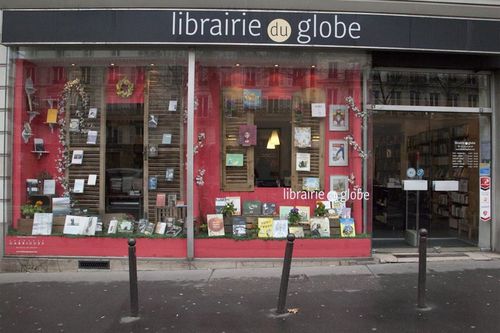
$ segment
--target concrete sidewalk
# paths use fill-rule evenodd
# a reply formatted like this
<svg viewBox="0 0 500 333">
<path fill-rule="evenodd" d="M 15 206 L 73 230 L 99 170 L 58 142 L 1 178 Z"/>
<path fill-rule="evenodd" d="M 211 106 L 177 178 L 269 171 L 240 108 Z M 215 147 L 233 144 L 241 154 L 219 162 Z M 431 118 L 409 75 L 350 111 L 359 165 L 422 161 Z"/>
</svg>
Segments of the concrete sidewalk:
<svg viewBox="0 0 500 333">
<path fill-rule="evenodd" d="M 429 262 L 427 303 L 431 309 L 422 311 L 416 309 L 416 263 L 320 267 L 293 267 L 288 291 L 287 306 L 292 312 L 282 316 L 275 315 L 281 270 L 277 268 L 163 271 L 144 271 L 139 273 L 139 318 L 131 322 L 130 315 L 128 272 L 0 273 L 0 332 L 180 332 L 406 332 L 496 332 L 500 326 L 498 311 L 500 307 L 500 260 L 481 261 L 463 260 L 443 262 Z"/>
</svg>

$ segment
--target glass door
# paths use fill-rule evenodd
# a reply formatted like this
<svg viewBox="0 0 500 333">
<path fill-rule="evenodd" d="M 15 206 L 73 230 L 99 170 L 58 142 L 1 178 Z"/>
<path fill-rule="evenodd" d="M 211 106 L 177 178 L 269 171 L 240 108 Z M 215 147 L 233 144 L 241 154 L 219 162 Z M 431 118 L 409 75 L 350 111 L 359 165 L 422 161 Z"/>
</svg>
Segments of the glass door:
<svg viewBox="0 0 500 333">
<path fill-rule="evenodd" d="M 374 238 L 406 240 L 410 245 L 416 245 L 417 232 L 418 228 L 426 228 L 431 238 L 444 240 L 451 244 L 450 239 L 473 242 L 477 240 L 478 202 L 479 132 L 479 115 L 461 113 L 413 112 L 379 111 L 373 114 L 374 157 L 373 230 Z"/>
</svg>

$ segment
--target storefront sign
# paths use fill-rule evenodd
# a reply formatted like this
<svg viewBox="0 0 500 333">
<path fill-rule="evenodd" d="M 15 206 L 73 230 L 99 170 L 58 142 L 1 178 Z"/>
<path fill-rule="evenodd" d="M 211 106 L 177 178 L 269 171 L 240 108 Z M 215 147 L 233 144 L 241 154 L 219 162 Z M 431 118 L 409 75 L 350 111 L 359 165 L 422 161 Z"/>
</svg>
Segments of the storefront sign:
<svg viewBox="0 0 500 333">
<path fill-rule="evenodd" d="M 452 168 L 479 168 L 479 153 L 477 149 L 476 141 L 454 141 L 454 150 L 452 153 Z"/>
<path fill-rule="evenodd" d="M 491 220 L 491 177 L 480 177 L 480 215 L 481 221 L 486 222 Z"/>
<path fill-rule="evenodd" d="M 4 10 L 3 15 L 2 44 L 55 44 L 59 43 L 118 44 L 237 44 L 325 46 L 329 47 L 388 48 L 422 50 L 451 50 L 456 51 L 500 53 L 500 21 L 471 19 L 353 13 L 223 10 L 80 10 Z"/>
</svg>

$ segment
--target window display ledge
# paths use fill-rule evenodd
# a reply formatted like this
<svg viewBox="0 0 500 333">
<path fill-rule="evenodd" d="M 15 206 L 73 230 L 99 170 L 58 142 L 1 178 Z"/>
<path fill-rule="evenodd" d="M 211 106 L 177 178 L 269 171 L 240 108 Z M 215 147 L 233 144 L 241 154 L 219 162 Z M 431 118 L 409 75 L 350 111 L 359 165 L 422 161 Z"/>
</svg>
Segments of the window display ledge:
<svg viewBox="0 0 500 333">
<path fill-rule="evenodd" d="M 21 236 L 7 235 L 5 239 L 5 255 L 26 256 L 62 256 L 126 257 L 128 253 L 128 247 L 127 238 L 81 237 L 77 238 L 61 236 Z M 283 258 L 286 240 L 282 239 L 265 240 L 257 239 L 245 241 L 227 238 L 199 238 L 194 241 L 195 258 Z M 352 238 L 296 239 L 294 247 L 294 258 L 340 258 L 371 257 L 371 238 L 366 238 Z M 187 258 L 187 238 L 137 238 L 137 256 L 143 258 Z"/>
</svg>

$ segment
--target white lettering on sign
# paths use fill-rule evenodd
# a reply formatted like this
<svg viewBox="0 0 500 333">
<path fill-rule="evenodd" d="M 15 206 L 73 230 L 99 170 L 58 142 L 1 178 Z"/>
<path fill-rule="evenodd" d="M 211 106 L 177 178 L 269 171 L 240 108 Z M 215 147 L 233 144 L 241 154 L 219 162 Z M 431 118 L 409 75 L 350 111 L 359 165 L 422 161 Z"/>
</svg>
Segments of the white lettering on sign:
<svg viewBox="0 0 500 333">
<path fill-rule="evenodd" d="M 331 15 L 326 19 L 319 18 L 316 13 L 309 18 L 298 21 L 297 27 L 291 26 L 287 19 L 279 18 L 270 21 L 267 26 L 267 35 L 273 42 L 282 43 L 294 34 L 298 43 L 303 44 L 307 44 L 317 38 L 334 40 L 347 39 L 357 39 L 361 38 L 361 24 L 354 21 L 349 21 L 339 15 Z M 243 37 L 247 36 L 258 37 L 262 35 L 263 24 L 260 19 L 255 18 L 251 19 L 247 19 L 247 12 L 224 12 L 224 17 L 214 18 L 210 18 L 206 17 L 202 18 L 193 17 L 192 13 L 188 11 L 174 11 L 172 14 L 172 35 L 181 36 L 207 36 L 220 37 L 239 36 Z M 323 18 L 327 16 L 322 15 Z"/>
</svg>

